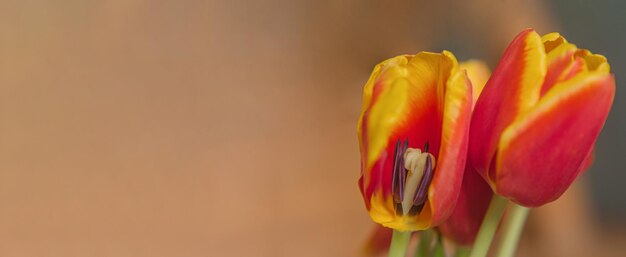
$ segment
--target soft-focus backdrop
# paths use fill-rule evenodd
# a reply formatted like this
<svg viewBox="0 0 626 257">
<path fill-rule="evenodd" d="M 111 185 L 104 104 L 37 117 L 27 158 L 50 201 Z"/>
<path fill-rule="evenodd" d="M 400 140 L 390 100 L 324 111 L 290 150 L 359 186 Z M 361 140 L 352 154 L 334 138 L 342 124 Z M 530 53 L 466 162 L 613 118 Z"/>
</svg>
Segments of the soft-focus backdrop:
<svg viewBox="0 0 626 257">
<path fill-rule="evenodd" d="M 541 34 L 557 30 L 580 46 L 608 56 L 618 87 L 614 106 L 597 145 L 596 163 L 564 198 L 532 213 L 520 256 L 621 256 L 626 250 L 626 172 L 626 97 L 622 79 L 626 71 L 626 32 L 625 3 L 617 1 L 541 1 L 537 0 L 479 1 L 309 1 L 149 1 L 145 0 L 81 1 L 0 0 L 0 256 L 359 256 L 372 227 L 357 189 L 359 165 L 355 126 L 360 109 L 361 89 L 374 65 L 385 58 L 409 52 L 451 50 L 460 59 L 481 58 L 493 66 L 513 35 L 526 27 L 535 27 Z"/>
</svg>

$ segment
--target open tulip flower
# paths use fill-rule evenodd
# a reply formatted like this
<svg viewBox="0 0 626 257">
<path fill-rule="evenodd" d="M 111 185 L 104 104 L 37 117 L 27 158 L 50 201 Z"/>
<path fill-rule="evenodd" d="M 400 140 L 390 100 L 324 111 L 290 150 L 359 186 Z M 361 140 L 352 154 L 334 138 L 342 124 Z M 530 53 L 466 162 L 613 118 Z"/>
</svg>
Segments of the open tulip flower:
<svg viewBox="0 0 626 257">
<path fill-rule="evenodd" d="M 373 221 L 387 227 L 400 231 L 411 231 L 427 229 L 443 222 L 452 212 L 460 189 L 467 152 L 469 121 L 472 103 L 472 87 L 464 70 L 460 69 L 457 60 L 450 52 L 445 51 L 441 53 L 432 53 L 422 52 L 415 55 L 405 55 L 389 59 L 377 65 L 364 88 L 362 112 L 358 124 L 358 135 L 361 153 L 361 176 L 359 184 L 366 207 Z"/>
<path fill-rule="evenodd" d="M 526 207 L 536 207 L 555 200 L 563 194 L 580 172 L 588 166 L 595 142 L 604 124 L 613 101 L 615 88 L 613 75 L 609 71 L 609 65 L 605 57 L 578 48 L 557 33 L 551 33 L 541 37 L 534 30 L 528 29 L 520 33 L 510 44 L 479 97 L 473 112 L 468 155 L 469 161 L 496 193 Z"/>
</svg>

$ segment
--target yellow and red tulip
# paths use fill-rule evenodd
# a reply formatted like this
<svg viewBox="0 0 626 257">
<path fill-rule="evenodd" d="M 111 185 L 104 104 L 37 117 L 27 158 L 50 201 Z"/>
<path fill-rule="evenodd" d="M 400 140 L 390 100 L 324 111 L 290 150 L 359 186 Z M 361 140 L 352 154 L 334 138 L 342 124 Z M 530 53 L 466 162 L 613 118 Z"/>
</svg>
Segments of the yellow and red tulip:
<svg viewBox="0 0 626 257">
<path fill-rule="evenodd" d="M 551 33 L 541 37 L 534 30 L 528 29 L 520 33 L 508 47 L 480 96 L 473 112 L 468 155 L 469 161 L 496 193 L 524 206 L 536 207 L 555 200 L 563 194 L 580 172 L 589 165 L 594 144 L 606 119 L 613 101 L 615 88 L 613 75 L 609 71 L 609 65 L 605 57 L 578 48 L 556 33 Z"/>
<path fill-rule="evenodd" d="M 451 214 L 459 193 L 467 151 L 469 122 L 472 103 L 472 87 L 464 70 L 460 69 L 457 60 L 450 52 L 445 51 L 441 53 L 430 53 L 422 52 L 415 55 L 405 55 L 389 59 L 376 66 L 370 78 L 364 87 L 363 106 L 357 129 L 361 153 L 361 176 L 359 184 L 366 207 L 373 221 L 387 227 L 402 231 L 423 230 L 440 224 Z"/>
</svg>

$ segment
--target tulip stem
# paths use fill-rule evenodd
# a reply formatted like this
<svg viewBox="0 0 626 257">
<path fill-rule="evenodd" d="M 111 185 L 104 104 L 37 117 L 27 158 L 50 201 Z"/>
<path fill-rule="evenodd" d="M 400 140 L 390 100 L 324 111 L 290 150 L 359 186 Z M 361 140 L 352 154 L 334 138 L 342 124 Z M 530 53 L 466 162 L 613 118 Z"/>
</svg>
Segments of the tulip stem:
<svg viewBox="0 0 626 257">
<path fill-rule="evenodd" d="M 436 243 L 435 245 L 433 257 L 446 257 L 446 255 L 442 237 L 441 234 L 437 233 Z"/>
<path fill-rule="evenodd" d="M 402 232 L 397 230 L 393 230 L 392 238 L 388 256 L 391 257 L 405 257 L 407 249 L 407 247 L 411 237 L 411 232 L 409 231 Z"/>
<path fill-rule="evenodd" d="M 525 222 L 529 212 L 529 208 L 524 207 L 516 204 L 513 204 L 512 208 L 507 216 L 504 221 L 501 242 L 497 250 L 496 256 L 503 257 L 510 257 L 514 256 L 519 240 L 525 224 Z"/>
<path fill-rule="evenodd" d="M 493 195 L 488 209 L 478 233 L 471 252 L 470 257 L 485 257 L 487 254 L 490 246 L 493 239 L 501 218 L 504 212 L 508 202 L 506 199 L 501 197 L 497 195 Z"/>
<path fill-rule="evenodd" d="M 455 252 L 454 257 L 468 257 L 470 253 L 470 249 L 465 247 L 458 247 Z"/>
<path fill-rule="evenodd" d="M 420 240 L 415 253 L 415 257 L 427 257 L 431 255 L 431 248 L 433 236 L 433 231 L 429 229 L 430 230 L 425 230 L 420 233 Z"/>
</svg>

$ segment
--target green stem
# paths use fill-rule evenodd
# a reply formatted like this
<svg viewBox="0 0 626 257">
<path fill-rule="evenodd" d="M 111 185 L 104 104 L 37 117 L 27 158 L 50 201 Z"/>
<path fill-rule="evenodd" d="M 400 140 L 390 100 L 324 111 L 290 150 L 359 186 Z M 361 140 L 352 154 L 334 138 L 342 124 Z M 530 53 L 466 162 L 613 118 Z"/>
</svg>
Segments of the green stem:
<svg viewBox="0 0 626 257">
<path fill-rule="evenodd" d="M 433 256 L 436 257 L 446 257 L 445 250 L 442 238 L 440 234 L 437 234 L 437 239 L 435 247 Z"/>
<path fill-rule="evenodd" d="M 515 204 L 514 203 L 508 215 L 504 221 L 503 228 L 503 233 L 500 244 L 497 250 L 497 256 L 502 257 L 510 257 L 514 256 L 516 251 L 518 242 L 524 227 L 525 223 L 527 217 L 530 209 L 525 207 Z"/>
<path fill-rule="evenodd" d="M 470 249 L 465 247 L 457 247 L 456 251 L 455 252 L 454 257 L 468 257 L 470 253 Z"/>
<path fill-rule="evenodd" d="M 403 232 L 395 230 L 393 230 L 392 238 L 388 256 L 391 257 L 405 257 L 408 244 L 410 240 L 411 235 L 410 231 Z"/>
<path fill-rule="evenodd" d="M 478 233 L 471 252 L 470 257 L 485 257 L 487 254 L 501 218 L 507 205 L 508 201 L 504 198 L 497 195 L 493 195 L 488 209 Z"/>
<path fill-rule="evenodd" d="M 431 246 L 433 237 L 433 231 L 429 229 L 430 230 L 425 230 L 420 233 L 420 239 L 419 244 L 415 253 L 415 257 L 429 257 L 430 255 Z"/>
</svg>

